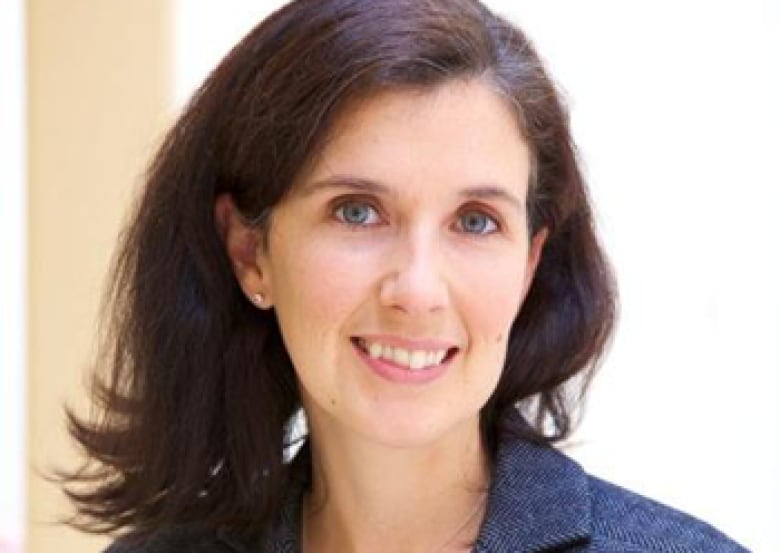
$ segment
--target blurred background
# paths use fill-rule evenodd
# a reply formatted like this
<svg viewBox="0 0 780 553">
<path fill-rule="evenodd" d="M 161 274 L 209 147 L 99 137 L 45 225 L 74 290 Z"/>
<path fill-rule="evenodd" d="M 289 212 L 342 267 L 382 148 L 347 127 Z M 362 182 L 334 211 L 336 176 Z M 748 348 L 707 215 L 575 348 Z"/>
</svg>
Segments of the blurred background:
<svg viewBox="0 0 780 553">
<path fill-rule="evenodd" d="M 517 22 L 534 40 L 571 108 L 573 130 L 597 209 L 600 230 L 616 269 L 622 296 L 621 319 L 612 349 L 594 385 L 582 427 L 566 447 L 590 472 L 704 518 L 757 552 L 780 552 L 780 445 L 780 173 L 778 169 L 780 114 L 780 2 L 773 0 L 590 0 L 493 0 L 485 3 Z M 87 413 L 86 378 L 94 349 L 100 296 L 117 233 L 142 180 L 145 165 L 191 93 L 230 47 L 258 21 L 283 3 L 269 0 L 1 0 L 0 13 L 0 552 L 100 552 L 108 540 L 84 535 L 56 523 L 69 509 L 60 492 L 39 476 L 56 466 L 74 467 L 81 458 L 66 436 L 62 407 L 65 402 Z"/>
</svg>

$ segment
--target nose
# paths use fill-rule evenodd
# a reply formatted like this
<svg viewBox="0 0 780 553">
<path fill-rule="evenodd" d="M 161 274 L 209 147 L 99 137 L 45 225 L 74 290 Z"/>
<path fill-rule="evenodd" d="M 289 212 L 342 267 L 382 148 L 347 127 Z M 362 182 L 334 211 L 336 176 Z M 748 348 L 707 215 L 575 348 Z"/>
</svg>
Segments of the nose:
<svg viewBox="0 0 780 553">
<path fill-rule="evenodd" d="M 388 257 L 390 268 L 381 283 L 380 294 L 381 305 L 409 314 L 424 314 L 441 310 L 446 307 L 449 301 L 449 294 L 443 259 L 436 237 L 422 231 L 400 240 L 395 249 Z"/>
</svg>

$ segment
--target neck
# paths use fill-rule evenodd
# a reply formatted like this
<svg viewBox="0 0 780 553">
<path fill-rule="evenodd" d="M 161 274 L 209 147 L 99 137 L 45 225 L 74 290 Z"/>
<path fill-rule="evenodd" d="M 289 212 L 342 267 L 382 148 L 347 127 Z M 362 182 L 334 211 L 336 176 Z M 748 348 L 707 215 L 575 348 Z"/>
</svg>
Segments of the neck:
<svg viewBox="0 0 780 553">
<path fill-rule="evenodd" d="M 468 551 L 476 537 L 484 514 L 489 478 L 487 457 L 481 443 L 477 418 L 434 443 L 418 447 L 389 447 L 352 436 L 334 436 L 330 432 L 327 440 L 318 441 L 316 428 L 312 428 L 311 443 L 313 475 L 311 492 L 304 498 L 303 520 L 303 550 L 307 552 L 390 551 L 418 552 L 447 551 Z"/>
</svg>

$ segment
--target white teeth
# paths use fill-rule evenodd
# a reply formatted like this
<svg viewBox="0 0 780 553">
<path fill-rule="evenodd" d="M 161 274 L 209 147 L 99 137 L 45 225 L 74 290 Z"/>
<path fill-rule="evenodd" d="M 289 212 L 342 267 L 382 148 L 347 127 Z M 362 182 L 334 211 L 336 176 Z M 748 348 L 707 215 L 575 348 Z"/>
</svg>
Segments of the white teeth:
<svg viewBox="0 0 780 553">
<path fill-rule="evenodd" d="M 371 343 L 369 350 L 369 355 L 373 358 L 377 359 L 382 357 L 383 351 L 383 346 L 378 343 Z"/>
<path fill-rule="evenodd" d="M 360 346 L 368 353 L 371 358 L 377 359 L 382 358 L 401 366 L 408 367 L 410 370 L 417 371 L 441 364 L 447 352 L 446 350 L 433 351 L 417 350 L 410 350 L 403 348 L 390 346 L 375 342 L 370 343 L 363 339 L 359 339 Z"/>
<path fill-rule="evenodd" d="M 400 348 L 393 348 L 393 361 L 398 364 L 404 366 L 408 366 L 409 362 L 410 354 L 408 350 Z"/>
<path fill-rule="evenodd" d="M 414 351 L 409 357 L 409 368 L 412 370 L 421 370 L 427 363 L 428 356 L 428 352 L 422 351 Z"/>
</svg>

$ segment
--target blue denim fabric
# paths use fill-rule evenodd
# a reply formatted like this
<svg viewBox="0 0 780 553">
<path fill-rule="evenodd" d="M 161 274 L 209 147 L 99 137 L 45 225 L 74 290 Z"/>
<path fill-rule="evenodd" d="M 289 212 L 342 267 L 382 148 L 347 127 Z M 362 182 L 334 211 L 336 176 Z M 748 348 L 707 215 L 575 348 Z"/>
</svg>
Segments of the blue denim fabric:
<svg viewBox="0 0 780 553">
<path fill-rule="evenodd" d="M 505 442 L 500 448 L 484 521 L 474 548 L 473 553 L 520 553 L 543 552 L 596 553 L 734 553 L 748 551 L 711 526 L 691 516 L 587 474 L 579 464 L 554 448 L 538 446 L 523 441 Z M 130 548 L 115 543 L 106 553 L 163 553 L 184 551 L 194 553 L 218 552 L 231 553 L 298 553 L 300 549 L 298 538 L 302 489 L 292 490 L 288 501 L 269 537 L 242 536 L 225 531 L 211 531 L 192 529 L 163 532 L 143 546 Z"/>
</svg>

